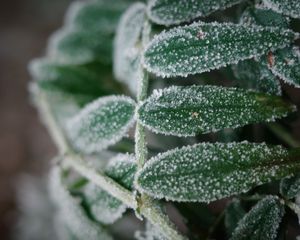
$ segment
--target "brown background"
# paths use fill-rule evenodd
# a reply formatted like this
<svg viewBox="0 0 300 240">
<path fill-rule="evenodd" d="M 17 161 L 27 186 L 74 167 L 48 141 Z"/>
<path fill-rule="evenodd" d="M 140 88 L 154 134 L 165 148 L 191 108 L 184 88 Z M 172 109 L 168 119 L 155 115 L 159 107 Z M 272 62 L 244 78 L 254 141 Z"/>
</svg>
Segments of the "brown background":
<svg viewBox="0 0 300 240">
<path fill-rule="evenodd" d="M 36 174 L 42 174 L 45 170 L 50 158 L 54 155 L 55 150 L 44 128 L 40 123 L 35 110 L 30 104 L 27 88 L 30 78 L 27 71 L 27 64 L 29 60 L 35 57 L 42 56 L 44 51 L 49 34 L 61 25 L 62 17 L 66 7 L 71 1 L 65 0 L 2 0 L 0 6 L 0 240 L 12 239 L 9 234 L 13 228 L 17 216 L 16 205 L 14 200 L 15 192 L 15 183 L 22 172 L 32 172 Z"/>
</svg>

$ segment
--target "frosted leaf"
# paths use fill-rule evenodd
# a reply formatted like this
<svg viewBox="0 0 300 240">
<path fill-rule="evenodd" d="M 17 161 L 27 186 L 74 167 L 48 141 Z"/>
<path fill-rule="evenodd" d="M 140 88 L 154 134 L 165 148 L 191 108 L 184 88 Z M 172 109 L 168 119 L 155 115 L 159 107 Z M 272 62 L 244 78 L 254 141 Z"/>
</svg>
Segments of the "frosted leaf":
<svg viewBox="0 0 300 240">
<path fill-rule="evenodd" d="M 100 151 L 117 142 L 124 136 L 133 123 L 134 119 L 135 104 L 133 100 L 124 96 L 111 96 L 100 98 L 89 104 L 79 113 L 67 122 L 66 127 L 68 136 L 75 148 L 83 152 L 90 153 Z"/>
<path fill-rule="evenodd" d="M 268 62 L 268 66 L 272 73 L 280 78 L 285 82 L 294 86 L 298 88 L 300 87 L 300 51 L 298 47 L 287 47 L 287 48 L 280 50 L 277 51 L 273 54 L 271 54 L 267 57 L 266 62 Z"/>
<path fill-rule="evenodd" d="M 239 221 L 243 218 L 246 213 L 241 204 L 240 200 L 237 199 L 233 199 L 231 203 L 229 204 L 225 210 L 225 217 L 224 221 L 228 236 L 230 236 L 237 226 Z"/>
<path fill-rule="evenodd" d="M 286 46 L 296 38 L 296 34 L 291 31 L 276 27 L 266 27 L 242 25 L 229 23 L 203 23 L 199 22 L 189 25 L 175 28 L 161 33 L 154 38 L 149 44 L 144 52 L 143 63 L 147 70 L 159 76 L 165 77 L 182 76 L 205 72 L 223 67 L 228 65 L 237 63 L 242 60 L 258 57 L 264 54 Z"/>
<path fill-rule="evenodd" d="M 51 172 L 50 177 L 50 183 L 49 185 L 51 196 L 53 200 L 57 206 L 57 213 L 60 220 L 61 220 L 76 239 L 84 239 L 95 240 L 99 239 L 104 240 L 112 240 L 112 237 L 108 234 L 104 228 L 88 219 L 87 215 L 85 213 L 77 200 L 71 196 L 71 195 L 68 191 L 63 185 L 61 181 L 61 173 L 58 168 L 54 168 Z"/>
<path fill-rule="evenodd" d="M 300 192 L 300 176 L 298 173 L 296 176 L 292 176 L 282 179 L 280 183 L 280 194 L 289 199 L 291 199 L 297 196 Z"/>
<path fill-rule="evenodd" d="M 105 171 L 106 175 L 107 175 L 113 179 L 121 185 L 129 190 L 133 190 L 133 184 L 134 178 L 137 168 L 135 157 L 134 155 L 124 154 L 120 154 L 110 160 L 108 165 L 106 167 Z"/>
<path fill-rule="evenodd" d="M 254 60 L 246 60 L 240 62 L 232 67 L 235 77 L 238 79 L 237 84 L 239 87 L 243 87 L 247 89 L 251 89 L 267 93 L 272 95 L 276 95 L 280 96 L 282 93 L 281 86 L 279 80 L 277 79 L 263 62 L 259 62 Z"/>
<path fill-rule="evenodd" d="M 294 18 L 300 18 L 300 4 L 299 0 L 263 0 L 263 2 L 266 6 L 275 11 Z"/>
<path fill-rule="evenodd" d="M 83 64 L 95 61 L 99 61 L 105 63 L 110 63 L 112 60 L 112 36 L 106 36 L 100 31 L 79 31 L 69 28 L 63 28 L 52 35 L 49 41 L 47 52 L 49 57 L 54 61 L 60 64 Z"/>
<path fill-rule="evenodd" d="M 260 6 L 256 6 L 258 7 L 248 7 L 241 16 L 240 23 L 243 24 L 253 25 L 252 24 L 263 26 L 273 27 L 273 26 L 285 28 L 289 28 L 290 26 L 290 19 L 284 16 L 283 15 L 273 11 L 270 9 L 263 8 Z"/>
<path fill-rule="evenodd" d="M 137 83 L 140 76 L 141 47 L 140 38 L 144 23 L 145 19 L 145 5 L 142 3 L 135 3 L 125 12 L 121 18 L 119 25 L 118 25 L 116 37 L 114 43 L 114 74 L 117 79 L 122 82 L 128 85 L 129 89 L 135 94 L 137 90 Z"/>
<path fill-rule="evenodd" d="M 167 240 L 156 226 L 155 226 L 148 221 L 146 223 L 146 227 L 145 231 L 137 231 L 135 234 L 135 239 L 140 240 Z"/>
<path fill-rule="evenodd" d="M 64 92 L 71 94 L 80 95 L 88 95 L 92 97 L 96 98 L 103 95 L 109 95 L 112 91 L 112 87 L 104 81 L 109 79 L 109 68 L 98 64 L 96 65 L 73 66 L 71 65 L 61 65 L 50 61 L 49 59 L 44 58 L 42 59 L 37 59 L 31 62 L 29 66 L 29 70 L 32 76 L 37 82 L 40 87 L 47 90 L 56 90 Z M 101 68 L 102 73 L 98 72 Z"/>
<path fill-rule="evenodd" d="M 126 206 L 120 201 L 112 196 L 111 195 L 94 184 L 90 183 L 84 187 L 84 195 L 85 203 L 90 211 L 90 212 L 94 219 L 104 224 L 111 224 L 115 222 L 117 220 L 122 217 L 123 214 L 126 210 Z"/>
<path fill-rule="evenodd" d="M 97 31 L 101 30 L 105 34 L 113 34 L 116 28 L 122 13 L 128 6 L 128 2 L 121 0 L 115 0 L 113 1 L 90 1 L 88 2 L 76 1 L 71 4 L 66 14 L 65 24 L 82 31 Z"/>
<path fill-rule="evenodd" d="M 239 143 L 203 143 L 172 150 L 151 158 L 137 174 L 135 184 L 138 190 L 155 198 L 176 201 L 189 201 L 208 202 L 245 192 L 256 186 L 299 172 L 300 168 L 299 152 L 295 151 L 290 152 L 280 146 L 274 146 L 263 144 L 259 144 L 244 142 Z"/>
<path fill-rule="evenodd" d="M 203 17 L 208 15 L 218 10 L 223 10 L 243 1 L 244 0 L 150 0 L 148 4 L 148 15 L 150 19 L 154 22 L 158 24 L 167 25 L 178 24 L 184 22 L 189 21 L 198 17 Z"/>
<path fill-rule="evenodd" d="M 204 133 L 213 132 L 225 128 L 234 128 L 248 124 L 266 121 L 275 121 L 275 119 L 285 116 L 290 112 L 295 111 L 295 106 L 285 102 L 281 98 L 260 93 L 233 88 L 227 88 L 215 86 L 194 86 L 185 87 L 175 86 L 161 90 L 157 90 L 138 108 L 138 118 L 141 123 L 152 131 L 169 135 L 184 136 L 194 136 L 199 133 Z"/>
<path fill-rule="evenodd" d="M 269 240 L 274 240 L 278 238 L 276 238 L 280 223 L 284 214 L 284 207 L 276 196 L 268 196 L 256 204 L 245 216 L 239 223 L 232 236 L 231 240 L 262 240 L 260 239 Z"/>
</svg>

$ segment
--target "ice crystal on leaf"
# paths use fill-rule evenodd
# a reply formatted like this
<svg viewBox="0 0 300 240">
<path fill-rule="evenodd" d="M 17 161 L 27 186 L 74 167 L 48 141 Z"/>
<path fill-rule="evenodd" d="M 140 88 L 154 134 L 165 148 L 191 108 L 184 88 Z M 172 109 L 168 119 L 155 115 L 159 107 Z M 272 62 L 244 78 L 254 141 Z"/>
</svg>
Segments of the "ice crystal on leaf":
<svg viewBox="0 0 300 240">
<path fill-rule="evenodd" d="M 178 24 L 184 22 L 189 21 L 198 17 L 203 17 L 208 15 L 215 11 L 225 9 L 243 1 L 244 0 L 150 0 L 148 6 L 148 14 L 150 19 L 154 22 L 159 24 L 166 25 Z"/>
<path fill-rule="evenodd" d="M 271 64 L 268 64 L 269 69 L 271 70 L 273 74 L 277 76 L 287 83 L 292 85 L 298 88 L 300 87 L 300 51 L 298 47 L 290 47 L 276 51 L 276 53 L 271 56 L 272 60 Z"/>
<path fill-rule="evenodd" d="M 285 197 L 289 199 L 291 199 L 297 196 L 300 192 L 300 174 L 295 175 L 297 176 L 292 176 L 282 179 L 280 183 L 280 193 Z"/>
<path fill-rule="evenodd" d="M 266 6 L 279 13 L 295 18 L 300 18 L 300 1 L 298 0 L 263 0 L 263 2 Z"/>
<path fill-rule="evenodd" d="M 233 234 L 231 240 L 259 240 L 263 239 L 268 240 L 275 240 L 277 236 L 277 232 L 281 221 L 284 214 L 284 207 L 276 196 L 268 196 L 256 204 L 245 216 L 239 223 Z"/>
<path fill-rule="evenodd" d="M 159 76 L 165 77 L 182 76 L 205 72 L 239 62 L 241 60 L 249 59 L 254 57 L 258 57 L 264 54 L 286 46 L 296 38 L 296 34 L 289 30 L 283 30 L 282 28 L 274 27 L 246 26 L 228 23 L 206 23 L 198 22 L 187 26 L 179 27 L 163 32 L 158 35 L 150 42 L 145 51 L 143 61 L 147 70 Z M 202 37 L 200 39 L 199 34 L 200 32 Z"/>
<path fill-rule="evenodd" d="M 136 87 L 138 80 L 140 76 L 141 47 L 140 38 L 145 18 L 145 5 L 141 3 L 135 3 L 125 12 L 121 18 L 118 28 L 114 44 L 114 73 L 117 79 L 127 84 L 130 90 L 134 93 L 136 93 L 137 87 Z"/>
<path fill-rule="evenodd" d="M 220 143 L 203 143 L 172 150 L 156 156 L 149 160 L 141 170 L 137 173 L 136 182 L 137 189 L 159 199 L 163 198 L 174 201 L 191 201 L 208 202 L 248 191 L 253 187 L 299 172 L 300 168 L 299 152 L 295 151 L 289 151 L 279 146 L 242 142 L 240 143 L 230 143 L 226 144 Z"/>
<path fill-rule="evenodd" d="M 277 118 L 285 116 L 290 112 L 295 110 L 294 106 L 288 103 L 284 102 L 281 98 L 260 93 L 233 88 L 227 88 L 207 85 L 205 86 L 189 86 L 185 87 L 175 86 L 161 90 L 157 90 L 138 108 L 138 120 L 152 131 L 169 135 L 184 136 L 193 136 L 199 133 L 206 133 L 212 131 L 216 131 L 225 128 L 233 128 L 245 125 L 251 123 L 256 123 L 266 121 L 273 121 Z"/>
<path fill-rule="evenodd" d="M 91 221 L 87 216 L 77 200 L 73 198 L 67 189 L 63 185 L 61 177 L 61 172 L 58 168 L 54 168 L 51 172 L 50 177 L 50 182 L 49 187 L 52 198 L 57 205 L 57 210 L 58 217 L 76 239 L 84 239 L 95 240 L 99 239 L 106 240 L 112 240 L 112 238 L 106 231 L 102 226 Z"/>
<path fill-rule="evenodd" d="M 71 142 L 78 150 L 89 153 L 100 151 L 120 140 L 126 133 L 133 122 L 134 118 L 135 104 L 133 100 L 128 97 L 122 96 L 111 96 L 100 98 L 89 104 L 79 113 L 71 119 L 68 122 L 66 126 L 68 135 Z"/>
</svg>

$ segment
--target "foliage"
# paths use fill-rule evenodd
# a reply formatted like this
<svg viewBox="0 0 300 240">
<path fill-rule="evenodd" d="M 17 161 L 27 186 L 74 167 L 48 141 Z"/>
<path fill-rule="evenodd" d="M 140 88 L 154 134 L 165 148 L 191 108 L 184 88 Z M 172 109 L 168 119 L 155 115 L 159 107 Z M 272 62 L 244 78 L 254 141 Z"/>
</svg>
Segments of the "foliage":
<svg viewBox="0 0 300 240">
<path fill-rule="evenodd" d="M 114 228 L 123 219 L 130 221 L 132 209 L 138 218 L 145 220 L 145 229 L 135 228 L 129 239 L 196 239 L 222 237 L 222 239 L 278 239 L 281 230 L 284 234 L 295 216 L 286 215 L 285 225 L 281 223 L 287 207 L 300 216 L 300 207 L 294 201 L 299 195 L 300 146 L 282 126 L 267 123 L 285 118 L 285 123 L 289 124 L 291 120 L 287 115 L 296 115 L 297 108 L 286 95 L 284 85 L 288 84 L 295 88 L 300 86 L 300 56 L 297 42 L 299 35 L 293 23 L 300 15 L 300 3 L 293 0 L 234 1 L 222 0 L 153 0 L 138 2 L 127 0 L 92 0 L 74 2 L 68 10 L 63 27 L 51 37 L 45 57 L 32 61 L 29 68 L 33 81 L 30 89 L 41 116 L 57 146 L 61 160 L 52 168 L 50 176 L 50 192 L 56 207 L 55 219 L 58 224 L 57 230 L 61 239 L 120 239 Z M 188 220 L 177 226 L 171 222 L 165 209 L 167 200 L 178 218 L 184 217 Z M 217 217 L 210 215 L 211 202 L 220 201 L 223 208 Z M 209 231 L 198 225 L 203 223 L 210 226 Z M 252 129 L 259 129 L 260 135 L 259 139 Z M 271 131 L 264 131 L 268 127 L 279 139 L 274 139 Z"/>
</svg>

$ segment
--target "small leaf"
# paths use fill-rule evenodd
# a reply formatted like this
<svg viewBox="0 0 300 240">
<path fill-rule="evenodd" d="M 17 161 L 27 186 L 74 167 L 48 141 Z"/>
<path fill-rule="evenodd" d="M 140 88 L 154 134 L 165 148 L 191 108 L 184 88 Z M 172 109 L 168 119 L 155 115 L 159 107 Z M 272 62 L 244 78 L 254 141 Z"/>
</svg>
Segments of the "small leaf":
<svg viewBox="0 0 300 240">
<path fill-rule="evenodd" d="M 148 71 L 162 77 L 185 76 L 192 74 L 205 72 L 232 64 L 237 63 L 238 61 L 260 56 L 270 51 L 285 47 L 296 38 L 296 34 L 289 30 L 284 30 L 281 28 L 274 27 L 246 26 L 228 23 L 204 23 L 198 22 L 187 26 L 179 27 L 163 32 L 155 37 L 149 44 L 145 51 L 143 62 Z"/>
<path fill-rule="evenodd" d="M 300 174 L 295 175 L 297 176 L 292 176 L 282 179 L 280 183 L 280 193 L 285 197 L 289 199 L 291 199 L 297 196 L 300 192 Z"/>
<path fill-rule="evenodd" d="M 279 80 L 277 79 L 263 62 L 259 62 L 254 60 L 246 60 L 240 62 L 232 67 L 235 76 L 238 80 L 237 84 L 239 87 L 243 87 L 247 89 L 251 89 L 266 93 L 273 95 L 278 95 L 279 97 L 282 93 L 281 86 Z"/>
<path fill-rule="evenodd" d="M 138 190 L 159 199 L 163 198 L 174 201 L 192 201 L 209 202 L 236 194 L 246 192 L 253 187 L 299 172 L 300 168 L 300 154 L 299 149 L 292 151 L 288 151 L 279 146 L 271 146 L 264 144 L 259 144 L 244 142 L 239 143 L 230 143 L 226 144 L 220 143 L 213 144 L 209 143 L 204 143 L 172 150 L 156 156 L 149 160 L 137 174 L 136 179 L 136 186 Z"/>
<path fill-rule="evenodd" d="M 280 223 L 284 214 L 284 208 L 277 197 L 273 196 L 268 196 L 259 202 L 252 208 L 250 212 L 246 214 L 244 218 L 239 222 L 238 226 L 235 230 L 231 239 L 232 240 L 262 240 L 260 239 L 268 240 L 272 240 L 276 239 L 279 226 Z"/>
<path fill-rule="evenodd" d="M 133 183 L 135 174 L 137 170 L 137 167 L 134 155 L 122 154 L 120 154 L 110 160 L 105 170 L 106 175 L 107 175 L 113 179 L 121 185 L 129 190 L 133 190 Z"/>
<path fill-rule="evenodd" d="M 77 239 L 86 239 L 95 240 L 99 239 L 108 240 L 112 240 L 112 238 L 101 225 L 95 223 L 89 220 L 79 203 L 76 199 L 72 197 L 68 190 L 63 186 L 61 176 L 61 172 L 58 168 L 54 168 L 51 172 L 50 177 L 50 192 L 53 200 L 56 204 L 58 209 L 57 213 L 59 218 L 66 226 L 73 236 Z"/>
<path fill-rule="evenodd" d="M 100 31 L 79 31 L 68 28 L 58 30 L 55 34 L 54 33 L 50 39 L 47 52 L 50 58 L 54 61 L 60 64 L 82 64 L 89 63 L 95 61 L 106 63 L 110 63 L 112 60 L 112 47 L 113 37 L 105 35 Z"/>
<path fill-rule="evenodd" d="M 92 215 L 96 220 L 104 224 L 111 224 L 115 222 L 117 220 L 122 217 L 123 214 L 126 210 L 126 206 L 120 201 L 112 196 L 111 195 L 94 184 L 93 183 L 89 183 L 89 184 L 85 186 L 84 191 L 85 203 L 88 207 L 89 208 Z"/>
<path fill-rule="evenodd" d="M 90 2 L 86 2 L 76 1 L 71 4 L 66 15 L 66 24 L 81 31 L 100 31 L 107 34 L 108 33 L 113 34 L 116 29 L 118 23 L 121 15 L 128 5 L 127 1 L 118 0 L 114 0 L 113 2 L 101 1 Z"/>
<path fill-rule="evenodd" d="M 273 121 L 277 118 L 285 116 L 290 112 L 295 110 L 295 107 L 285 102 L 278 97 L 232 88 L 228 88 L 206 85 L 208 86 L 193 86 L 183 87 L 175 86 L 161 90 L 157 90 L 138 108 L 138 118 L 141 123 L 152 131 L 165 134 L 180 136 L 194 136 L 199 133 L 206 133 L 219 130 L 225 128 L 234 128 L 248 124 L 266 121 Z"/>
<path fill-rule="evenodd" d="M 284 14 L 291 17 L 296 18 L 300 18 L 300 2 L 297 0 L 263 0 L 263 3 L 269 8 L 279 13 Z"/>
<path fill-rule="evenodd" d="M 36 59 L 30 63 L 29 69 L 31 74 L 41 88 L 49 90 L 56 90 L 71 94 L 80 95 L 87 95 L 92 96 L 96 98 L 103 95 L 107 95 L 112 93 L 112 86 L 106 83 L 109 79 L 111 83 L 111 77 L 109 73 L 110 69 L 102 65 L 86 65 L 82 66 L 62 65 L 52 62 L 48 59 Z M 99 70 L 99 69 L 101 69 L 101 74 Z"/>
<path fill-rule="evenodd" d="M 148 14 L 150 19 L 154 22 L 158 24 L 167 25 L 178 24 L 184 22 L 189 21 L 198 17 L 203 17 L 208 15 L 218 10 L 223 10 L 243 1 L 244 0 L 184 0 L 186 1 L 178 0 L 150 0 L 148 4 Z"/>
<path fill-rule="evenodd" d="M 125 134 L 133 123 L 134 119 L 135 104 L 133 100 L 124 96 L 111 96 L 100 98 L 89 104 L 67 123 L 67 132 L 70 139 L 74 146 L 79 150 L 88 153 L 90 153 L 102 150 L 120 140 Z"/>
<path fill-rule="evenodd" d="M 289 28 L 290 26 L 290 19 L 280 14 L 269 9 L 258 7 L 248 7 L 244 12 L 241 17 L 240 22 L 242 24 L 246 24 L 250 25 L 252 24 L 269 27 L 272 27 L 277 26 L 275 27 Z"/>
<path fill-rule="evenodd" d="M 268 66 L 272 73 L 280 78 L 285 82 L 294 86 L 298 88 L 300 87 L 300 51 L 298 47 L 288 47 L 286 48 L 281 50 L 277 50 L 275 54 L 271 54 L 267 57 L 266 62 L 268 62 Z"/>
<path fill-rule="evenodd" d="M 231 236 L 233 232 L 237 226 L 239 221 L 243 218 L 246 213 L 241 204 L 240 200 L 236 199 L 233 199 L 233 200 L 227 207 L 225 211 L 225 219 L 224 221 L 228 236 Z"/>
<path fill-rule="evenodd" d="M 135 3 L 125 12 L 121 18 L 118 28 L 114 44 L 114 75 L 118 80 L 127 84 L 132 92 L 136 94 L 137 88 L 137 83 L 140 76 L 141 54 L 141 43 L 139 42 L 145 19 L 145 5 L 142 3 Z"/>
</svg>

